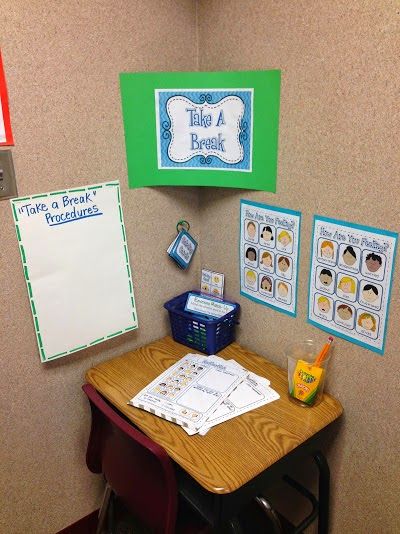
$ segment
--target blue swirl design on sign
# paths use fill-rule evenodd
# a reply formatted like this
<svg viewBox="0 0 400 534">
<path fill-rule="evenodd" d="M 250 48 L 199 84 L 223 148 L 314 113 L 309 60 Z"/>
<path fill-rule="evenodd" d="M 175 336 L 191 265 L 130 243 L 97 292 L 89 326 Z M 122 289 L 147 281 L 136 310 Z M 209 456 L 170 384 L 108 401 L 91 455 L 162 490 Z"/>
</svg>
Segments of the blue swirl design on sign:
<svg viewBox="0 0 400 534">
<path fill-rule="evenodd" d="M 182 169 L 193 168 L 198 168 L 251 171 L 252 153 L 252 117 L 253 95 L 252 90 L 242 89 L 244 90 L 234 90 L 180 91 L 158 91 L 158 109 L 156 109 L 159 127 L 157 132 L 158 138 L 159 162 L 160 168 Z M 171 123 L 167 110 L 167 103 L 170 98 L 180 96 L 187 98 L 194 104 L 216 104 L 225 98 L 231 96 L 235 96 L 242 100 L 244 107 L 244 113 L 240 123 L 240 128 L 238 136 L 239 142 L 243 150 L 243 158 L 237 163 L 228 163 L 223 161 L 216 155 L 196 155 L 187 161 L 183 162 L 174 161 L 168 157 L 168 149 L 172 140 Z"/>
</svg>

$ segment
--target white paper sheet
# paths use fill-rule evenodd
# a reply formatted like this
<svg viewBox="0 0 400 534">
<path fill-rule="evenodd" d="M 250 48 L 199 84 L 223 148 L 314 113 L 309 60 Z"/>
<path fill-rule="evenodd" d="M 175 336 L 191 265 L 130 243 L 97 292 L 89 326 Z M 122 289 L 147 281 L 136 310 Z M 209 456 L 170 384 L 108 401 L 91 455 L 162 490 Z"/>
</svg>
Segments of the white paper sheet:
<svg viewBox="0 0 400 534">
<path fill-rule="evenodd" d="M 137 327 L 137 322 L 128 252 L 120 198 L 119 181 L 11 200 L 18 240 L 39 349 L 42 361 L 48 361 L 74 352 L 121 334 Z"/>
<path fill-rule="evenodd" d="M 130 405 L 146 410 L 158 416 L 195 431 L 202 427 L 212 413 L 248 375 L 248 370 L 228 364 L 224 360 L 216 361 L 211 358 L 194 354 L 188 354 L 154 380 L 134 397 L 129 401 Z"/>
</svg>

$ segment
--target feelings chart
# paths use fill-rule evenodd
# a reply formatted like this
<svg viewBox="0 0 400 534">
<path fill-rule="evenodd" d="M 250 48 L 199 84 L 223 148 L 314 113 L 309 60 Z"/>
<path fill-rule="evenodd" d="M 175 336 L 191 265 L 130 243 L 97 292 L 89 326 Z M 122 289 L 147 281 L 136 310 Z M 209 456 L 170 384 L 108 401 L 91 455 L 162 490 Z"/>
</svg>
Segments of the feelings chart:
<svg viewBox="0 0 400 534">
<path fill-rule="evenodd" d="M 383 355 L 390 298 L 391 285 L 397 242 L 397 233 L 326 218 L 315 215 L 312 243 L 309 294 L 309 322 L 325 330 Z"/>
<path fill-rule="evenodd" d="M 240 234 L 240 289 L 242 295 L 261 304 L 272 307 L 292 316 L 296 316 L 296 304 L 301 213 L 295 211 L 283 209 L 241 199 Z"/>
</svg>

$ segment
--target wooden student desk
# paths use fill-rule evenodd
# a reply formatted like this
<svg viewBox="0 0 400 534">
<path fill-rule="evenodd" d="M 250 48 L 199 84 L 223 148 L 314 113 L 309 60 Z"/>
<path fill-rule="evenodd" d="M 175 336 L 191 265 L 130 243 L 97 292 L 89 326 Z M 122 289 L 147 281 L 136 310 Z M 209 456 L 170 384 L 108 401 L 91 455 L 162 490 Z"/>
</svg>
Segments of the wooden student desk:
<svg viewBox="0 0 400 534">
<path fill-rule="evenodd" d="M 324 394 L 320 404 L 310 409 L 297 406 L 288 399 L 287 371 L 280 368 L 253 352 L 234 342 L 218 354 L 226 359 L 232 358 L 249 370 L 269 379 L 273 388 L 281 395 L 280 399 L 210 429 L 205 436 L 189 436 L 181 427 L 140 409 L 127 405 L 128 401 L 160 374 L 187 353 L 196 351 L 176 342 L 169 336 L 100 364 L 86 372 L 86 380 L 114 406 L 148 436 L 162 446 L 181 469 L 178 477 L 183 493 L 214 526 L 226 520 L 246 502 L 271 483 L 272 478 L 286 473 L 291 462 L 296 462 L 306 455 L 316 454 L 313 437 L 342 414 L 341 404 L 328 394 Z M 319 532 L 325 532 L 327 528 L 329 497 L 329 469 L 322 454 L 316 461 L 324 480 L 320 481 L 320 514 L 325 510 L 324 517 L 319 519 Z"/>
</svg>

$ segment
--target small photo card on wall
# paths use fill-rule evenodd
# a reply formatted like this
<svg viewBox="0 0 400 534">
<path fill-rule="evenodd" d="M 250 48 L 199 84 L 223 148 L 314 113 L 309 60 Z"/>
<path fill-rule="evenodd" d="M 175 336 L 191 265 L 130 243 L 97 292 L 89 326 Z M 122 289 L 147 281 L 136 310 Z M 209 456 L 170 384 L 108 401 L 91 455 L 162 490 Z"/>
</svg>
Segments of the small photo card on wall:
<svg viewBox="0 0 400 534">
<path fill-rule="evenodd" d="M 209 295 L 222 299 L 224 295 L 224 274 L 216 272 L 206 269 L 202 269 L 201 284 L 200 286 L 202 294 Z"/>
<path fill-rule="evenodd" d="M 390 298 L 391 287 L 398 233 L 314 215 L 314 227 L 313 231 L 309 288 L 309 302 L 308 321 L 315 326 L 380 354 L 384 353 L 385 340 Z"/>
<path fill-rule="evenodd" d="M 300 235 L 301 212 L 299 212 L 245 200 L 241 200 L 240 213 L 240 291 L 242 295 L 256 302 L 276 309 L 292 316 L 296 316 L 297 285 Z"/>
<path fill-rule="evenodd" d="M 281 74 L 279 70 L 260 70 L 256 71 L 203 72 L 121 73 L 120 80 L 129 187 L 134 188 L 149 186 L 174 185 L 226 187 L 276 191 L 277 152 Z"/>
</svg>

